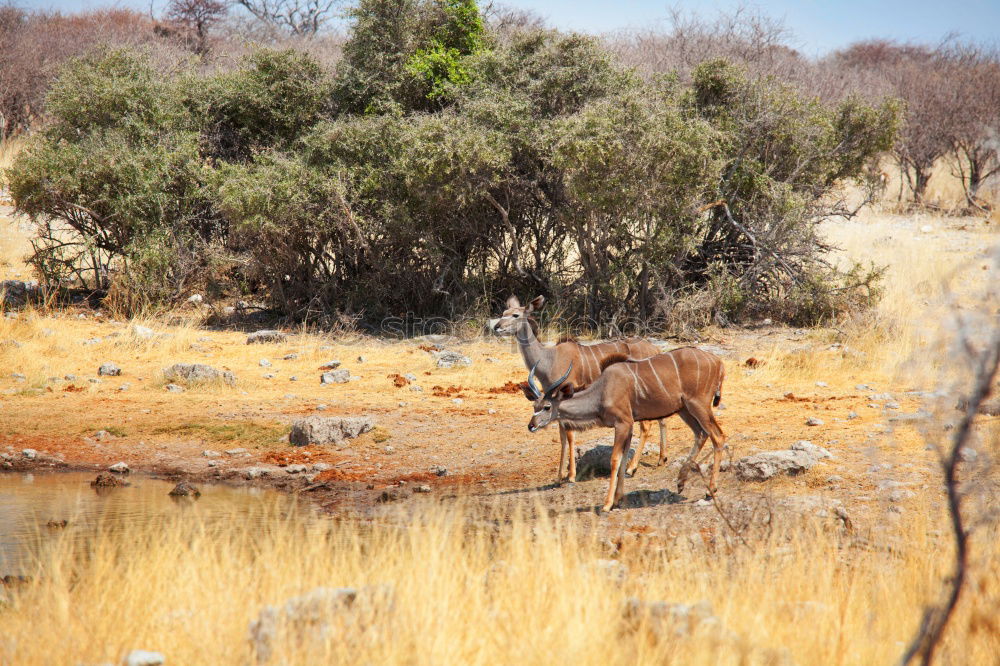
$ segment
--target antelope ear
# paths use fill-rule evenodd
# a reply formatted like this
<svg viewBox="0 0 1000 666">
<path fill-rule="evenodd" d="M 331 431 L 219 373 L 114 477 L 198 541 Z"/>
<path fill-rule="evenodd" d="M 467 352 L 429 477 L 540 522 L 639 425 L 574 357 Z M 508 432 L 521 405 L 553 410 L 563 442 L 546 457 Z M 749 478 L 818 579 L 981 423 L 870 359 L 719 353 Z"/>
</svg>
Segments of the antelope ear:
<svg viewBox="0 0 1000 666">
<path fill-rule="evenodd" d="M 528 312 L 540 310 L 544 305 L 545 301 L 545 297 L 540 295 L 535 298 L 529 303 Z"/>
<path fill-rule="evenodd" d="M 506 303 L 508 309 L 519 308 L 520 304 L 519 300 L 516 296 L 512 295 L 508 299 Z"/>
<path fill-rule="evenodd" d="M 523 392 L 525 396 L 529 401 L 533 403 L 537 400 L 537 396 L 533 393 L 530 387 L 527 382 L 523 382 L 518 385 Z"/>
<path fill-rule="evenodd" d="M 559 390 L 562 395 L 562 399 L 568 399 L 573 397 L 574 393 L 574 387 L 572 382 L 567 381 Z"/>
</svg>

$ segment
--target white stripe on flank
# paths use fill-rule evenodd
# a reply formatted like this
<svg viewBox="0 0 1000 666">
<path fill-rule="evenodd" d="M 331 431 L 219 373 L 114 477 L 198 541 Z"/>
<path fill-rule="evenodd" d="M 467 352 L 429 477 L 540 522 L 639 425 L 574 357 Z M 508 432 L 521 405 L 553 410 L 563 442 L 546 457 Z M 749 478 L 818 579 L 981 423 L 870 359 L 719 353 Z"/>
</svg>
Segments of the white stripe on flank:
<svg viewBox="0 0 1000 666">
<path fill-rule="evenodd" d="M 627 364 L 626 366 L 629 370 L 633 376 L 633 381 L 636 394 L 638 397 L 643 398 L 642 390 L 640 389 L 638 380 L 638 376 L 631 364 Z"/>
<path fill-rule="evenodd" d="M 678 389 L 679 391 L 683 391 L 679 370 L 676 360 L 673 353 L 668 354 L 674 364 L 676 375 L 677 373 Z"/>
<path fill-rule="evenodd" d="M 656 378 L 659 385 L 664 394 L 664 396 L 668 396 L 669 394 L 662 381 L 658 374 L 657 370 L 654 366 L 652 362 L 652 357 L 644 361 L 649 364 L 651 372 L 653 373 Z"/>
</svg>

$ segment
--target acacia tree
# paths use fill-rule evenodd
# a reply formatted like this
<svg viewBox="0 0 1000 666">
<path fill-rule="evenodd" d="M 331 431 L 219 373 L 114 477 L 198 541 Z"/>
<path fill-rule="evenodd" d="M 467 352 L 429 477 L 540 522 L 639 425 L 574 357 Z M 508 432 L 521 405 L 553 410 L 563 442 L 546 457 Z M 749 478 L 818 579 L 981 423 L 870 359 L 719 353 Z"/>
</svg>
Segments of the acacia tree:
<svg viewBox="0 0 1000 666">
<path fill-rule="evenodd" d="M 222 0 L 171 0 L 165 11 L 165 18 L 169 21 L 190 33 L 194 52 L 204 54 L 208 52 L 208 33 L 210 28 L 222 20 L 228 12 L 229 2 Z"/>
<path fill-rule="evenodd" d="M 334 17 L 341 0 L 236 0 L 237 4 L 246 9 L 249 13 L 262 22 L 301 37 L 309 37 L 318 33 L 322 27 Z"/>
<path fill-rule="evenodd" d="M 948 50 L 945 55 L 950 65 L 952 86 L 956 89 L 956 101 L 954 113 L 956 127 L 952 140 L 952 148 L 955 154 L 955 174 L 961 179 L 968 204 L 975 207 L 982 207 L 979 195 L 983 183 L 1000 172 L 1000 52 L 972 44 L 962 44 Z"/>
<path fill-rule="evenodd" d="M 939 51 L 923 46 L 901 45 L 883 40 L 856 43 L 833 57 L 842 67 L 873 73 L 886 82 L 891 93 L 903 101 L 906 108 L 905 119 L 893 148 L 892 153 L 912 194 L 914 203 L 922 205 L 933 168 L 938 161 L 951 152 L 958 129 L 960 114 L 956 112 L 959 96 L 952 64 Z"/>
</svg>

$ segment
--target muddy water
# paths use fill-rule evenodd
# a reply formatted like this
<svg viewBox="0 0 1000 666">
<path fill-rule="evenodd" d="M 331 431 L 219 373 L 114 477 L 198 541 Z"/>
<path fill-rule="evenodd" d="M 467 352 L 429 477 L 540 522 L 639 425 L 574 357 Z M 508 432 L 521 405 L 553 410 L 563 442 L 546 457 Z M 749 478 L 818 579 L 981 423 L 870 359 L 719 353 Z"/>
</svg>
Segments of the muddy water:
<svg viewBox="0 0 1000 666">
<path fill-rule="evenodd" d="M 200 520 L 238 519 L 252 523 L 274 513 L 263 509 L 277 505 L 291 507 L 292 501 L 274 492 L 253 488 L 237 488 L 199 484 L 202 495 L 197 499 L 169 497 L 173 483 L 135 476 L 129 477 L 130 487 L 97 490 L 89 486 L 96 473 L 7 474 L 0 474 L 0 576 L 26 574 L 31 555 L 52 539 L 68 537 L 81 540 L 92 538 L 99 524 L 102 529 L 127 530 L 132 526 L 143 525 L 180 514 Z M 66 527 L 58 525 L 65 520 Z"/>
</svg>

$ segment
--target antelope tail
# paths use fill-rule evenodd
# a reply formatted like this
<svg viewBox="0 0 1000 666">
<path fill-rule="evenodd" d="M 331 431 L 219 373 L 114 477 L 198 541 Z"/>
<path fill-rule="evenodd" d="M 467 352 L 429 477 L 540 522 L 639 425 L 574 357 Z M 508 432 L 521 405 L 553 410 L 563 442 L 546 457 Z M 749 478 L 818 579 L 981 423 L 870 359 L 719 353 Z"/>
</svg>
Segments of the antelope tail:
<svg viewBox="0 0 1000 666">
<path fill-rule="evenodd" d="M 718 406 L 721 401 L 721 395 L 722 383 L 725 377 L 725 372 L 724 365 L 720 365 L 720 375 L 718 384 L 713 401 L 713 406 Z"/>
</svg>

